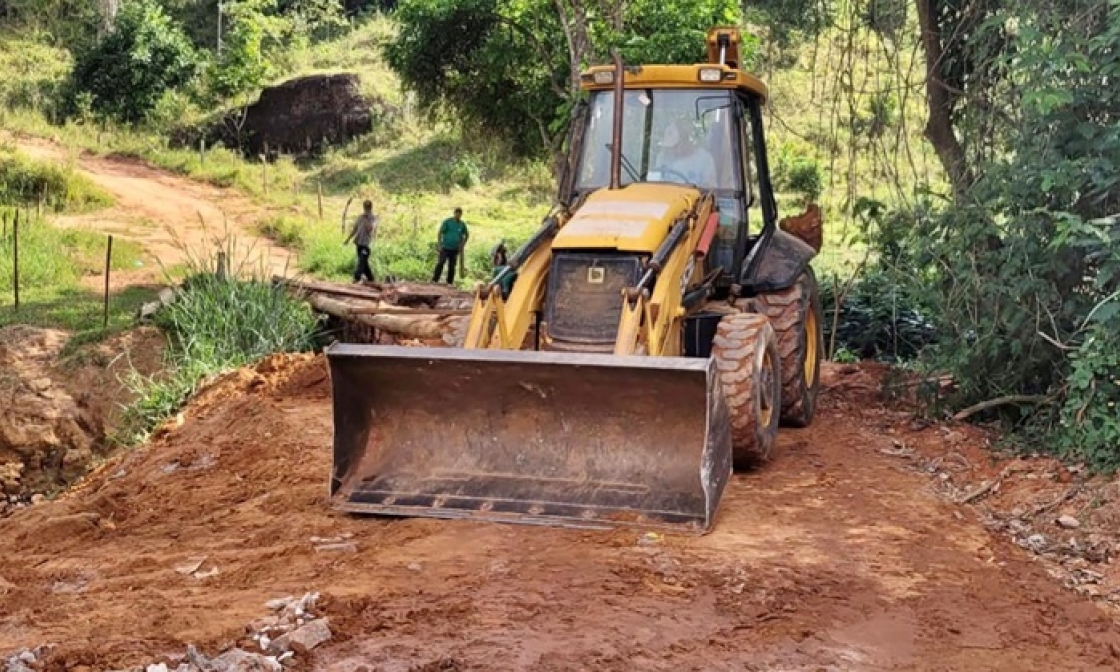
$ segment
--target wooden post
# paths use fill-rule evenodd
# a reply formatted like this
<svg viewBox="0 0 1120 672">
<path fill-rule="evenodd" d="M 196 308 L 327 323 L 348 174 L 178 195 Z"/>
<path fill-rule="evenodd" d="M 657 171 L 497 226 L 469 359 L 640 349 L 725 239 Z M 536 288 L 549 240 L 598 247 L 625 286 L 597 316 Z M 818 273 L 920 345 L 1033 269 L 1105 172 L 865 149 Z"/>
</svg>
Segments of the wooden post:
<svg viewBox="0 0 1120 672">
<path fill-rule="evenodd" d="M 318 211 L 318 215 L 320 222 L 323 218 L 323 201 L 322 184 L 321 179 L 317 179 L 317 191 Z"/>
<path fill-rule="evenodd" d="M 19 243 L 18 239 L 19 217 L 19 213 L 17 208 L 15 215 L 13 225 L 13 280 L 14 302 L 14 308 L 15 312 L 19 311 L 20 304 L 19 291 Z"/>
<path fill-rule="evenodd" d="M 203 167 L 205 162 L 205 140 L 203 137 L 199 142 L 199 147 L 200 167 Z"/>
<path fill-rule="evenodd" d="M 107 329 L 109 322 L 110 286 L 110 277 L 112 253 L 113 235 L 108 235 L 104 280 L 104 297 L 103 320 L 103 329 Z"/>
</svg>

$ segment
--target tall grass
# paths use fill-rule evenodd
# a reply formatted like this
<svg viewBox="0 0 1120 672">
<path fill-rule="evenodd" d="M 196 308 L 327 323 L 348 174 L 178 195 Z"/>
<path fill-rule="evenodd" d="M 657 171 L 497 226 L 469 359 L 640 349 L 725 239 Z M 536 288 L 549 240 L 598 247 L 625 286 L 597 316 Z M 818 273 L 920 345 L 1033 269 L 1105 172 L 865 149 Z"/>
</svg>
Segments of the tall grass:
<svg viewBox="0 0 1120 672">
<path fill-rule="evenodd" d="M 56 212 L 64 210 L 77 211 L 87 211 L 112 205 L 112 197 L 70 166 L 35 160 L 14 151 L 0 147 L 0 204 L 42 205 Z"/>
<path fill-rule="evenodd" d="M 189 274 L 172 303 L 157 315 L 155 323 L 169 335 L 165 370 L 154 376 L 144 376 L 132 370 L 125 381 L 138 399 L 126 410 L 120 440 L 127 444 L 143 442 L 154 428 L 178 412 L 203 381 L 210 377 L 250 363 L 271 353 L 308 351 L 315 348 L 320 323 L 307 304 L 283 287 L 274 285 L 259 274 L 239 275 L 222 272 L 227 265 L 216 253 L 208 259 L 192 259 L 189 263 Z M 219 242 L 223 255 L 233 244 Z"/>
</svg>

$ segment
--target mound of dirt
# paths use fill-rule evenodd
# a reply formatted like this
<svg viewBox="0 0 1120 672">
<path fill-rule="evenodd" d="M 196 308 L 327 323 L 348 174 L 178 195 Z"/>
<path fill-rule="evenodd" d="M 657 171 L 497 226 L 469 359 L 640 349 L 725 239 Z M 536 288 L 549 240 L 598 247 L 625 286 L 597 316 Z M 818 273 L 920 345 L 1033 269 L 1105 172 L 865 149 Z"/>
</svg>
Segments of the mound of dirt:
<svg viewBox="0 0 1120 672">
<path fill-rule="evenodd" d="M 241 133 L 242 147 L 252 155 L 277 152 L 298 154 L 317 152 L 326 144 L 337 145 L 370 132 L 374 122 L 374 106 L 360 93 L 358 76 L 353 74 L 331 74 L 300 77 L 263 90 L 258 101 L 247 108 Z"/>
<path fill-rule="evenodd" d="M 77 350 L 66 358 L 61 357 L 70 335 L 63 331 L 17 325 L 0 329 L 0 415 L 0 490 L 8 501 L 23 498 L 33 493 L 52 492 L 77 480 L 108 450 L 107 436 L 119 418 L 120 404 L 128 400 L 128 393 L 119 377 L 131 364 L 139 372 L 150 374 L 158 368 L 164 338 L 155 329 L 142 329 L 117 336 L 103 343 Z"/>
</svg>

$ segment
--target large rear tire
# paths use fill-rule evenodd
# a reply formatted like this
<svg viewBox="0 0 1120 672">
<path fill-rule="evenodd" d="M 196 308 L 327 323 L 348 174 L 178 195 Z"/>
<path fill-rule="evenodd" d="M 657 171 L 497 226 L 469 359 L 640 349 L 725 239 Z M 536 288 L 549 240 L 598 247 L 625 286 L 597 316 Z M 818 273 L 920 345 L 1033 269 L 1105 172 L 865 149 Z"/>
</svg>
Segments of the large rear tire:
<svg viewBox="0 0 1120 672">
<path fill-rule="evenodd" d="M 721 387 L 730 413 L 734 468 L 738 470 L 751 469 L 768 460 L 777 434 L 781 394 L 780 361 L 775 334 L 766 316 L 743 313 L 726 315 L 720 321 L 713 341 L 712 354 L 719 372 Z"/>
<path fill-rule="evenodd" d="M 806 269 L 792 286 L 785 290 L 760 295 L 754 299 L 755 312 L 768 317 L 777 337 L 782 373 L 782 396 L 781 423 L 791 427 L 806 427 L 811 423 L 815 413 L 820 384 L 820 368 L 823 344 L 820 295 L 817 281 L 811 269 Z"/>
</svg>

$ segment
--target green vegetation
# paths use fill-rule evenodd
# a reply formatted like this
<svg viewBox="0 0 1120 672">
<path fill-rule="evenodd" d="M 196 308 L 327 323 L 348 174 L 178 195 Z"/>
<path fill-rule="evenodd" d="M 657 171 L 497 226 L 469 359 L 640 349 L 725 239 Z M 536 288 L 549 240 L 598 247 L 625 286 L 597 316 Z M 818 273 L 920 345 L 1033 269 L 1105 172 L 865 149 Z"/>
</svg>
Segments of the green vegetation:
<svg viewBox="0 0 1120 672">
<path fill-rule="evenodd" d="M 82 212 L 112 205 L 111 197 L 87 179 L 77 173 L 69 166 L 32 160 L 18 153 L 6 151 L 0 146 L 0 204 L 34 206 L 38 209 L 43 207 L 56 212 L 63 211 Z"/>
<path fill-rule="evenodd" d="M 135 122 L 143 119 L 154 110 L 165 92 L 189 83 L 197 71 L 197 58 L 187 38 L 154 0 L 132 0 L 123 4 L 116 18 L 113 29 L 92 48 L 79 54 L 72 72 L 68 89 L 68 108 L 83 118 L 91 113 L 125 122 Z"/>
<path fill-rule="evenodd" d="M 29 220 L 24 210 L 20 212 L 19 245 L 21 307 L 17 313 L 14 304 L 13 277 L 14 210 L 0 209 L 0 255 L 0 327 L 18 323 L 67 329 L 86 335 L 102 332 L 103 293 L 97 290 L 96 282 L 86 284 L 83 279 L 100 277 L 104 271 L 107 236 L 79 229 L 59 229 L 33 216 Z M 140 304 L 152 298 L 155 290 L 148 288 L 132 288 L 111 296 L 108 334 L 128 326 Z M 112 270 L 128 270 L 136 267 L 142 250 L 134 243 L 116 240 L 114 244 L 111 265 Z"/>
<path fill-rule="evenodd" d="M 606 60 L 612 48 L 618 48 L 629 62 L 698 62 L 706 52 L 704 36 L 710 26 L 739 22 L 739 4 L 725 0 L 674 2 L 667 0 L 639 0 L 602 3 L 606 11 L 585 13 L 576 6 L 559 13 L 554 3 L 543 0 L 416 0 L 401 3 L 396 16 L 402 28 L 387 48 L 388 62 L 407 87 L 416 92 L 419 104 L 431 114 L 451 110 L 462 127 L 486 137 L 506 142 L 520 155 L 534 154 L 554 146 L 564 128 L 566 115 L 578 94 L 576 72 L 586 63 Z"/>
<path fill-rule="evenodd" d="M 0 68 L 15 75 L 0 83 L 0 114 L 5 127 L 54 136 L 72 147 L 129 154 L 212 183 L 242 189 L 273 209 L 260 230 L 297 249 L 300 269 L 321 277 L 348 278 L 354 251 L 342 244 L 341 211 L 370 197 L 382 219 L 372 262 L 377 274 L 424 280 L 430 274 L 435 226 L 456 205 L 472 228 L 467 282 L 487 275 L 486 250 L 501 237 L 516 246 L 536 226 L 551 200 L 550 152 L 559 147 L 575 94 L 571 73 L 619 48 L 628 61 L 688 61 L 702 56 L 702 30 L 715 22 L 747 26 L 744 60 L 771 85 L 767 124 L 781 211 L 793 215 L 808 199 L 820 199 L 826 222 L 825 248 L 816 265 L 827 294 L 829 341 L 838 360 L 867 355 L 901 361 L 925 375 L 953 378 L 949 393 L 928 397 L 930 413 L 950 412 L 995 399 L 973 418 L 1004 423 L 1024 445 L 1051 449 L 1101 468 L 1120 466 L 1120 423 L 1115 406 L 1120 388 L 1120 201 L 1120 92 L 1109 84 L 1120 69 L 1120 6 L 1113 0 L 996 0 L 972 5 L 954 0 L 851 0 L 847 2 L 600 2 L 591 13 L 585 3 L 532 0 L 403 0 L 392 15 L 345 16 L 341 2 L 229 0 L 219 54 L 214 6 L 190 0 L 146 0 L 191 40 L 201 76 L 144 97 L 142 120 L 128 127 L 78 114 L 59 122 L 60 92 L 73 63 L 116 39 L 87 8 L 65 15 L 66 0 L 50 0 L 42 12 L 13 0 L 0 25 Z M 227 150 L 172 146 L 180 130 L 234 109 L 275 76 L 341 70 L 357 72 L 376 103 L 374 133 L 307 162 L 284 157 L 266 167 Z"/>
<path fill-rule="evenodd" d="M 270 353 L 307 351 L 315 348 L 319 322 L 306 303 L 290 294 L 287 288 L 274 285 L 262 278 L 242 278 L 224 277 L 213 271 L 214 264 L 192 262 L 189 274 L 172 304 L 157 314 L 157 323 L 170 337 L 166 369 L 151 378 L 132 372 L 126 381 L 138 400 L 127 409 L 119 439 L 129 444 L 144 441 L 152 430 L 176 413 L 205 379 L 252 362 Z"/>
<path fill-rule="evenodd" d="M 110 333 L 127 326 L 140 303 L 151 298 L 151 289 L 131 289 L 111 297 L 108 330 L 103 327 L 103 294 L 82 280 L 104 274 L 107 236 L 80 229 L 62 229 L 54 227 L 43 217 L 51 211 L 82 212 L 112 204 L 110 196 L 69 167 L 34 160 L 0 147 L 0 326 L 18 323 L 65 328 L 82 334 L 85 339 L 96 333 Z M 117 240 L 114 245 L 110 269 L 125 270 L 135 268 L 142 250 L 134 243 Z M 21 310 L 16 311 L 14 301 L 14 264 L 17 221 L 18 226 Z"/>
</svg>

